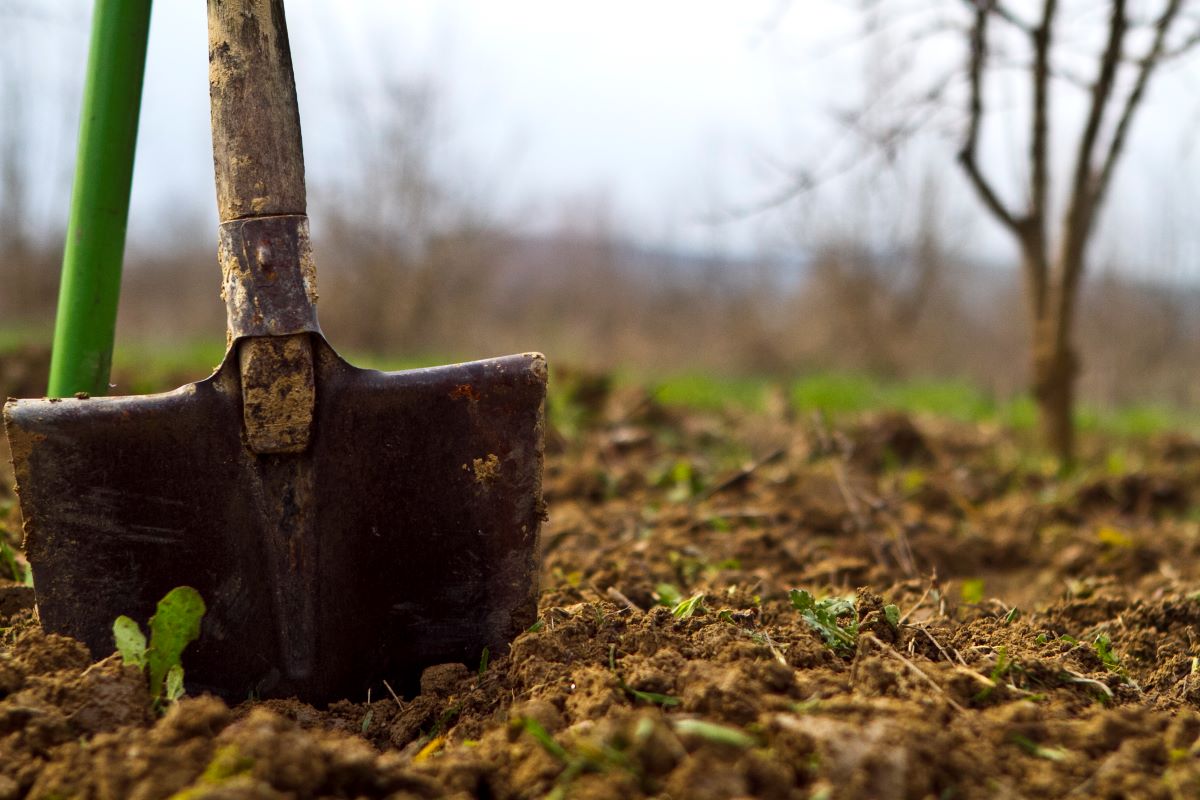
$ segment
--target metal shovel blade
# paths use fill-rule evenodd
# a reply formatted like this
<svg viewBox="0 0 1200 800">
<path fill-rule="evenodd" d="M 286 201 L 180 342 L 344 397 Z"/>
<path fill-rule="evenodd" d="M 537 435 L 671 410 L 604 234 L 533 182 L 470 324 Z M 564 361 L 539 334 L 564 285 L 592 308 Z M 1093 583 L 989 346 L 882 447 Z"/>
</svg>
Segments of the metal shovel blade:
<svg viewBox="0 0 1200 800">
<path fill-rule="evenodd" d="M 146 621 L 160 598 L 179 584 L 196 587 L 208 605 L 199 639 L 183 656 L 188 687 L 239 700 L 252 696 L 299 696 L 314 703 L 361 696 L 383 679 L 410 687 L 424 665 L 446 662 L 476 662 L 486 646 L 495 655 L 536 618 L 538 529 L 541 517 L 542 434 L 546 371 L 542 356 L 530 354 L 396 373 L 357 369 L 340 358 L 318 334 L 312 334 L 318 399 L 310 448 L 299 455 L 255 455 L 245 444 L 237 357 L 228 357 L 212 377 L 168 393 L 137 397 L 10 401 L 4 409 L 41 620 L 46 629 L 79 638 L 99 657 L 113 652 L 112 623 L 122 613 Z"/>
</svg>

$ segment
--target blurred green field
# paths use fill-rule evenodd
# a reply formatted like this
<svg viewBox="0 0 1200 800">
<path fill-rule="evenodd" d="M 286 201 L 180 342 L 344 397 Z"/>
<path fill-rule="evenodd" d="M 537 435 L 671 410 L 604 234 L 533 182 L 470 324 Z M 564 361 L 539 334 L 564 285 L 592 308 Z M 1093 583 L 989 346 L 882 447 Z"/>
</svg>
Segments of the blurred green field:
<svg viewBox="0 0 1200 800">
<path fill-rule="evenodd" d="M 1035 403 L 1029 394 L 1000 399 L 964 381 L 929 379 L 894 382 L 854 373 L 816 373 L 790 379 L 727 378 L 697 374 L 670 376 L 652 383 L 656 398 L 665 405 L 709 409 L 732 407 L 761 411 L 771 386 L 785 388 L 791 407 L 800 412 L 818 412 L 836 418 L 883 410 L 903 411 L 911 414 L 935 416 L 967 423 L 990 423 L 1020 431 L 1034 428 L 1037 420 Z M 1076 416 L 1080 431 L 1132 437 L 1176 431 L 1200 434 L 1200 409 L 1189 410 L 1153 405 L 1139 405 L 1111 410 L 1082 405 Z"/>
<path fill-rule="evenodd" d="M 834 420 L 874 411 L 893 410 L 975 424 L 992 424 L 1018 431 L 1031 430 L 1036 423 L 1036 408 L 1030 396 L 996 397 L 966 381 L 937 379 L 887 381 L 866 374 L 822 372 L 790 377 L 732 377 L 699 373 L 656 375 L 623 369 L 612 376 L 615 386 L 646 386 L 656 400 L 666 406 L 711 411 L 757 412 L 766 409 L 769 397 L 784 398 L 797 413 L 819 412 Z M 148 342 L 119 343 L 114 355 L 115 392 L 137 394 L 159 391 L 207 376 L 218 365 L 224 353 L 224 342 L 215 338 L 182 343 Z M 1111 409 L 1082 406 L 1076 415 L 1080 431 L 1125 437 L 1141 437 L 1173 431 L 1200 435 L 1200 409 L 1182 409 L 1150 404 Z M 358 366 L 387 370 L 411 369 L 462 360 L 451 356 L 383 356 L 345 351 L 342 355 Z M 24 347 L 43 345 L 49 340 L 43 331 L 0 328 L 0 356 Z M 571 415 L 570 402 L 576 379 L 571 371 L 558 381 L 551 363 L 551 415 Z"/>
</svg>

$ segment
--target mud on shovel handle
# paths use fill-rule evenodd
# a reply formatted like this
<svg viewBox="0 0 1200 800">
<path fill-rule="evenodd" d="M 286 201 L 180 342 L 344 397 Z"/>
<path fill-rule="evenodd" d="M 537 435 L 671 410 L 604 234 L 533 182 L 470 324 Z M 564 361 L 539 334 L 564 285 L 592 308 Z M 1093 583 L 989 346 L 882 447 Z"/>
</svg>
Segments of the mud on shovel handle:
<svg viewBox="0 0 1200 800">
<path fill-rule="evenodd" d="M 280 215 L 302 215 L 307 212 L 300 122 L 283 5 L 281 0 L 208 0 L 210 87 L 214 160 L 219 218 L 222 223 L 241 218 Z"/>
<path fill-rule="evenodd" d="M 320 332 L 316 317 L 316 275 L 309 242 L 301 133 L 290 49 L 282 0 L 208 0 L 209 66 L 214 163 L 219 220 L 219 250 L 230 345 L 238 348 L 247 443 L 258 454 L 303 452 L 309 444 L 315 395 L 311 341 L 307 334 Z"/>
</svg>

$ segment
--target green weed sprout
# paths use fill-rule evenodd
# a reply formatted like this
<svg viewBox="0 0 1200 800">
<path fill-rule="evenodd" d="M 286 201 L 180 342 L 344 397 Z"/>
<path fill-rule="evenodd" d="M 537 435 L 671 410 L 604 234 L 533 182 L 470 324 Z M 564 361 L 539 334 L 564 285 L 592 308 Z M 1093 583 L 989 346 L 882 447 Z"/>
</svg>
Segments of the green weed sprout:
<svg viewBox="0 0 1200 800">
<path fill-rule="evenodd" d="M 851 650 L 856 646 L 859 620 L 853 597 L 828 597 L 817 601 L 809 591 L 794 589 L 788 593 L 793 607 L 799 611 L 803 619 L 824 638 L 827 645 L 836 650 Z"/>
<path fill-rule="evenodd" d="M 1006 646 L 997 647 L 997 660 L 990 673 L 991 684 L 985 687 L 974 696 L 974 700 L 978 702 L 984 702 L 990 697 L 994 690 L 1005 682 L 1009 673 L 1016 666 L 1009 660 Z"/>
<path fill-rule="evenodd" d="M 156 705 L 177 701 L 184 693 L 184 672 L 181 661 L 183 650 L 199 636 L 201 619 L 206 611 L 204 601 L 195 589 L 186 586 L 173 589 L 159 601 L 154 615 L 149 622 L 150 635 L 149 644 L 138 623 L 129 617 L 121 614 L 112 624 L 115 644 L 125 663 L 144 670 L 148 677 L 150 691 Z"/>
<path fill-rule="evenodd" d="M 740 730 L 726 726 L 698 719 L 686 718 L 673 721 L 673 726 L 676 732 L 685 735 L 693 735 L 714 743 L 740 748 L 750 748 L 756 746 L 757 742 L 754 737 Z"/>
<path fill-rule="evenodd" d="M 696 593 L 686 599 L 674 585 L 667 583 L 659 583 L 655 591 L 658 604 L 670 608 L 674 616 L 680 619 L 688 619 L 704 609 L 703 603 L 704 593 Z"/>
<path fill-rule="evenodd" d="M 894 629 L 898 629 L 900 625 L 901 614 L 898 606 L 894 604 L 886 604 L 884 607 L 884 614 L 887 621 Z"/>
<path fill-rule="evenodd" d="M 1124 669 L 1114 651 L 1110 637 L 1102 633 L 1097 636 L 1093 642 L 1093 646 L 1097 655 L 1105 667 L 1111 672 L 1124 675 Z"/>
<path fill-rule="evenodd" d="M 703 593 L 697 593 L 675 605 L 672 610 L 672 614 L 677 618 L 682 619 L 689 619 L 695 614 L 703 609 L 702 602 L 705 596 Z"/>
</svg>

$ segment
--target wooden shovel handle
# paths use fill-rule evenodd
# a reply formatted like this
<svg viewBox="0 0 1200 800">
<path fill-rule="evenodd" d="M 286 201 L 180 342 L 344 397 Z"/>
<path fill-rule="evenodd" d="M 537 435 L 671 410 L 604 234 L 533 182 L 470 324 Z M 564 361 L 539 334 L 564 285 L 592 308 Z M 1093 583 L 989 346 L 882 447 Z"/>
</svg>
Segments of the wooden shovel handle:
<svg viewBox="0 0 1200 800">
<path fill-rule="evenodd" d="M 307 213 L 300 123 L 290 50 L 282 0 L 208 0 L 209 69 L 213 147 L 218 211 L 221 222 L 252 217 Z"/>
</svg>

